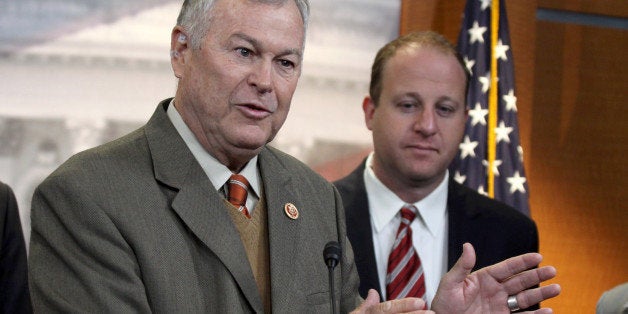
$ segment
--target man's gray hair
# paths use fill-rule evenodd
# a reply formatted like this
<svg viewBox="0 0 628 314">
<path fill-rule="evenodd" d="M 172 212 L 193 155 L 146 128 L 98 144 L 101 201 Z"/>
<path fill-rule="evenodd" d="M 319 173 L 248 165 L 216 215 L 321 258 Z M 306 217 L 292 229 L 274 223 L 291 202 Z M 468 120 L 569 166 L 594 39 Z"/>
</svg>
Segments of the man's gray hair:
<svg viewBox="0 0 628 314">
<path fill-rule="evenodd" d="M 177 25 L 182 26 L 187 33 L 189 42 L 192 48 L 196 49 L 200 48 L 201 41 L 208 33 L 210 25 L 211 10 L 217 0 L 185 0 L 181 8 L 181 10 L 177 19 Z M 304 30 L 307 30 L 309 15 L 309 0 L 249 0 L 249 1 L 262 3 L 275 4 L 282 4 L 288 1 L 294 1 L 298 8 L 304 24 Z"/>
</svg>

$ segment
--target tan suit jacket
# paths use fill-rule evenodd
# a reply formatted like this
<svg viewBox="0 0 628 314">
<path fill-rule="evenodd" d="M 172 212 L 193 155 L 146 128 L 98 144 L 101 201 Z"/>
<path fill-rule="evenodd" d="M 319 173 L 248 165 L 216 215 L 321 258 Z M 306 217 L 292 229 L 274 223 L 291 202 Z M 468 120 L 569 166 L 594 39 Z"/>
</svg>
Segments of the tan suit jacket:
<svg viewBox="0 0 628 314">
<path fill-rule="evenodd" d="M 263 305 L 242 242 L 222 200 L 164 112 L 170 100 L 161 103 L 148 123 L 136 131 L 115 141 L 73 156 L 48 177 L 35 191 L 32 208 L 32 231 L 29 268 L 34 308 L 40 312 L 84 313 L 89 312 L 136 313 L 263 313 Z M 357 290 L 358 278 L 351 249 L 346 236 L 344 216 L 340 198 L 333 186 L 295 159 L 271 147 L 265 147 L 259 155 L 259 164 L 268 211 L 272 308 L 274 313 L 329 313 L 328 271 L 321 254 L 327 241 L 340 241 L 344 253 L 341 264 L 335 271 L 336 297 L 342 312 L 348 312 L 360 303 Z M 294 221 L 283 210 L 288 202 L 294 204 L 300 213 Z"/>
</svg>

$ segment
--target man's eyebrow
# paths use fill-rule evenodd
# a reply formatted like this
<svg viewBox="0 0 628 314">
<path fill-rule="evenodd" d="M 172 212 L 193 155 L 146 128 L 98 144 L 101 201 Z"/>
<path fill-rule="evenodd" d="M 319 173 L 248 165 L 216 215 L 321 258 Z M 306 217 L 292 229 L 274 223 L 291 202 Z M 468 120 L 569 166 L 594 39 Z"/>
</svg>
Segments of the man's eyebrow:
<svg viewBox="0 0 628 314">
<path fill-rule="evenodd" d="M 400 95 L 402 97 L 408 97 L 423 101 L 422 100 L 423 98 L 421 94 L 417 92 L 411 91 L 407 91 L 409 92 L 405 92 Z"/>
<path fill-rule="evenodd" d="M 241 33 L 235 33 L 230 36 L 230 38 L 235 38 L 243 40 L 248 42 L 256 48 L 260 46 L 259 41 L 245 34 Z"/>
<path fill-rule="evenodd" d="M 249 43 L 254 47 L 258 49 L 262 46 L 260 42 L 254 38 L 251 37 L 243 33 L 236 33 L 230 36 L 232 38 L 237 38 L 245 41 Z M 290 55 L 295 55 L 300 59 L 302 58 L 302 54 L 301 49 L 297 48 L 289 48 L 284 50 L 280 53 L 277 55 L 283 55 L 281 56 Z"/>
</svg>

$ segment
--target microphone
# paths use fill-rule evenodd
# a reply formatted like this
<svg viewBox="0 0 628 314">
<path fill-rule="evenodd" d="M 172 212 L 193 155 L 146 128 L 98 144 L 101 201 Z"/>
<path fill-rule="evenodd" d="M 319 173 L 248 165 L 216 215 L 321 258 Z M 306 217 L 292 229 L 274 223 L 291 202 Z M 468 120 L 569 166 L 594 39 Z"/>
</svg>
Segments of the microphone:
<svg viewBox="0 0 628 314">
<path fill-rule="evenodd" d="M 324 248 L 323 253 L 324 260 L 328 268 L 329 272 L 329 281 L 331 309 L 331 313 L 334 314 L 338 313 L 336 306 L 335 296 L 334 291 L 334 280 L 333 271 L 335 266 L 339 264 L 341 258 L 342 252 L 341 248 L 338 242 L 334 241 L 331 241 L 326 244 Z"/>
</svg>

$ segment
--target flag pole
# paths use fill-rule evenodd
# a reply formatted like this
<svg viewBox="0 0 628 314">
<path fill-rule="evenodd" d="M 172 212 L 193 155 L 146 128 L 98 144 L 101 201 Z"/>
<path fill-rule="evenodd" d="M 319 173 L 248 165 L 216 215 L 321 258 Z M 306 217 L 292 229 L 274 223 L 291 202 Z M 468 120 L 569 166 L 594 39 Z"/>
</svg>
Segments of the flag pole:
<svg viewBox="0 0 628 314">
<path fill-rule="evenodd" d="M 496 157 L 496 141 L 495 128 L 497 127 L 498 105 L 498 101 L 497 97 L 498 91 L 498 81 L 497 77 L 498 73 L 497 63 L 497 59 L 495 55 L 495 49 L 498 40 L 499 26 L 499 8 L 500 0 L 491 0 L 491 38 L 490 61 L 490 78 L 489 101 L 489 119 L 487 132 L 488 160 L 487 178 L 488 180 L 488 193 L 491 198 L 494 198 L 494 174 L 493 170 Z"/>
</svg>

